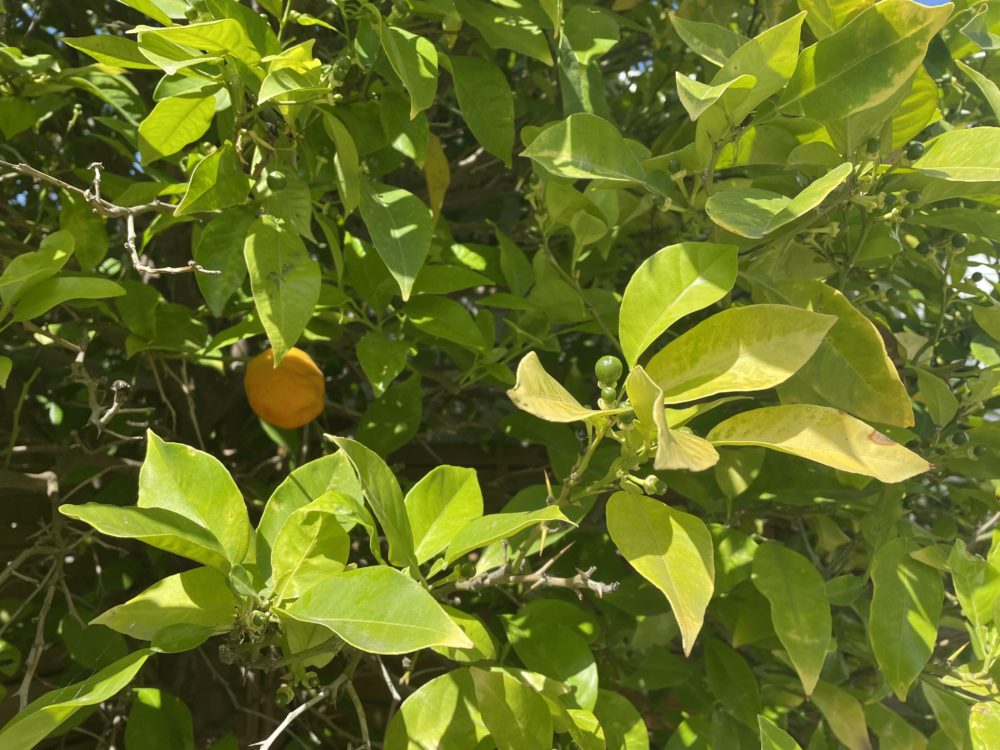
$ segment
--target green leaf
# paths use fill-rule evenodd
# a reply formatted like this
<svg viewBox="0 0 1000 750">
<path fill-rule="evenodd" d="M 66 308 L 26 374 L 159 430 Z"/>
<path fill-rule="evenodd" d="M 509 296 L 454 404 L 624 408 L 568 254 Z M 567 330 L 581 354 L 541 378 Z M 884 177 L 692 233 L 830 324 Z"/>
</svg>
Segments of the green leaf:
<svg viewBox="0 0 1000 750">
<path fill-rule="evenodd" d="M 360 482 L 365 497 L 384 531 L 389 544 L 389 559 L 395 565 L 409 565 L 416 567 L 413 537 L 405 507 L 402 492 L 394 475 L 382 459 L 370 449 L 356 441 L 341 437 L 327 436 L 346 454 Z"/>
<path fill-rule="evenodd" d="M 947 425 L 956 416 L 959 406 L 959 402 L 946 382 L 932 373 L 921 368 L 915 368 L 919 388 L 918 397 L 925 405 L 934 423 L 940 426 Z"/>
<path fill-rule="evenodd" d="M 8 357 L 4 356 L 0 356 L 0 388 L 5 388 L 13 368 L 13 361 Z"/>
<path fill-rule="evenodd" d="M 206 529 L 217 539 L 228 560 L 234 564 L 244 561 L 253 535 L 243 497 L 229 473 L 219 461 L 210 455 L 183 444 L 165 442 L 149 430 L 146 458 L 140 470 L 138 504 L 139 508 L 158 508 L 173 512 L 185 517 Z"/>
<path fill-rule="evenodd" d="M 350 133 L 340 120 L 331 113 L 324 111 L 323 116 L 324 128 L 329 136 L 334 142 L 336 153 L 334 157 L 338 192 L 344 208 L 345 215 L 350 213 L 360 204 L 361 196 L 361 172 L 357 147 Z"/>
<path fill-rule="evenodd" d="M 1000 341 L 1000 307 L 991 306 L 987 307 L 977 306 L 972 307 L 973 316 L 976 322 L 982 330 L 995 340 Z M 4 279 L 0 278 L 0 285 Z"/>
<path fill-rule="evenodd" d="M 498 750 L 552 750 L 552 717 L 545 701 L 539 694 L 506 672 L 500 670 L 492 671 L 470 668 L 475 690 L 476 699 L 483 719 Z"/>
<path fill-rule="evenodd" d="M 308 462 L 295 469 L 277 487 L 268 500 L 257 526 L 256 541 L 256 563 L 261 567 L 269 565 L 270 551 L 281 528 L 289 516 L 297 509 L 305 506 L 329 492 L 335 490 L 360 504 L 364 503 L 362 490 L 350 461 L 344 453 L 335 453 Z M 269 569 L 262 569 L 262 577 L 266 579 L 270 574 Z"/>
<path fill-rule="evenodd" d="M 780 109 L 822 121 L 836 121 L 884 102 L 905 85 L 921 64 L 931 40 L 946 22 L 952 11 L 952 5 L 929 6 L 907 0 L 883 0 L 869 7 L 840 29 L 802 52 L 794 72 L 782 95 Z"/>
<path fill-rule="evenodd" d="M 720 100 L 729 89 L 745 91 L 752 89 L 756 84 L 756 78 L 751 75 L 742 75 L 725 81 L 718 85 L 710 85 L 695 80 L 679 71 L 675 71 L 675 78 L 679 100 L 692 121 L 697 121 L 700 116 L 715 103 Z"/>
<path fill-rule="evenodd" d="M 521 155 L 530 158 L 551 174 L 574 179 L 599 179 L 627 183 L 641 183 L 645 181 L 645 173 L 639 159 L 614 125 L 598 116 L 587 113 L 577 113 L 541 131 Z"/>
<path fill-rule="evenodd" d="M 926 153 L 911 166 L 927 175 L 955 182 L 969 182 L 1000 181 L 1000 128 L 980 126 L 947 131 L 926 143 Z"/>
<path fill-rule="evenodd" d="M 649 497 L 617 491 L 608 501 L 606 513 L 608 533 L 629 564 L 664 594 L 669 601 L 681 632 L 685 655 L 689 655 L 703 623 L 705 612 L 714 590 L 714 555 L 710 532 L 701 520 Z"/>
<path fill-rule="evenodd" d="M 72 237 L 72 243 L 64 239 L 59 242 L 67 253 L 74 254 L 82 269 L 89 271 L 94 269 L 107 255 L 109 245 L 106 224 L 104 218 L 97 214 L 84 199 L 66 191 L 60 194 L 63 202 L 59 217 L 60 233 L 66 232 Z M 48 238 L 42 244 L 43 252 Z"/>
<path fill-rule="evenodd" d="M 57 274 L 67 262 L 74 252 L 75 242 L 74 232 L 67 229 L 60 229 L 44 238 L 40 244 L 40 250 L 20 253 L 10 260 L 0 277 L 0 300 L 7 305 L 13 305 L 22 295 L 26 289 Z"/>
<path fill-rule="evenodd" d="M 759 728 L 761 739 L 761 750 L 802 750 L 792 737 L 765 716 L 759 714 L 758 719 Z"/>
<path fill-rule="evenodd" d="M 716 445 L 758 445 L 811 460 L 840 470 L 872 477 L 887 483 L 900 482 L 930 469 L 928 462 L 868 425 L 833 408 L 799 404 L 790 404 L 756 409 L 738 414 L 717 425 L 706 437 Z"/>
<path fill-rule="evenodd" d="M 301 238 L 285 229 L 269 217 L 262 217 L 253 223 L 248 230 L 244 247 L 244 254 L 250 278 L 256 309 L 275 353 L 276 366 L 297 341 L 312 315 L 321 292 L 321 273 L 318 263 L 310 257 Z"/>
<path fill-rule="evenodd" d="M 533 511 L 507 512 L 487 515 L 474 519 L 453 536 L 447 548 L 445 559 L 446 564 L 450 564 L 469 552 L 510 537 L 522 530 L 546 522 L 557 522 L 572 523 L 556 505 L 550 505 Z"/>
<path fill-rule="evenodd" d="M 413 535 L 417 561 L 422 564 L 444 550 L 456 535 L 470 523 L 483 515 L 483 498 L 475 470 L 450 466 L 438 466 L 422 478 L 406 495 L 404 502 Z"/>
<path fill-rule="evenodd" d="M 1000 46 L 1000 12 L 995 3 L 987 2 L 969 7 L 973 12 L 972 18 L 961 27 L 962 33 L 968 38 L 984 50 L 997 50 Z"/>
<path fill-rule="evenodd" d="M 798 58 L 801 29 L 806 14 L 799 13 L 784 21 L 769 28 L 748 41 L 731 56 L 711 81 L 711 86 L 718 86 L 738 78 L 742 79 L 733 97 L 725 96 L 722 105 L 726 111 L 726 118 L 730 128 L 735 128 L 761 103 L 783 88 L 793 73 Z M 755 81 L 751 86 L 746 79 L 746 73 Z"/>
<path fill-rule="evenodd" d="M 410 97 L 411 102 L 410 117 L 414 118 L 419 112 L 428 108 L 434 103 L 438 79 L 438 55 L 434 44 L 425 38 L 397 27 L 381 24 L 379 30 L 382 45 L 393 69 L 400 78 Z"/>
<path fill-rule="evenodd" d="M 1000 704 L 993 700 L 984 700 L 975 704 L 970 711 L 969 724 L 969 729 L 972 746 L 972 750 L 989 750 L 1000 746 Z"/>
<path fill-rule="evenodd" d="M 752 668 L 739 652 L 717 639 L 709 639 L 705 644 L 705 665 L 709 686 L 713 694 L 728 710 L 737 719 L 753 730 L 757 725 L 757 715 L 762 709 L 759 688 Z"/>
<path fill-rule="evenodd" d="M 474 644 L 473 648 L 431 647 L 434 651 L 456 662 L 471 663 L 496 660 L 497 654 L 497 647 L 491 632 L 478 617 L 446 605 L 441 605 L 444 610 Z"/>
<path fill-rule="evenodd" d="M 917 547 L 911 540 L 896 538 L 885 543 L 874 552 L 871 575 L 874 588 L 869 617 L 869 638 L 876 661 L 890 686 L 900 701 L 905 701 L 911 685 L 922 672 L 934 649 L 944 593 L 940 574 L 934 569 L 914 559 L 910 554 Z"/>
<path fill-rule="evenodd" d="M 800 402 L 820 402 L 843 409 L 861 418 L 903 427 L 912 426 L 914 422 L 910 399 L 895 367 L 888 356 L 883 339 L 874 325 L 839 291 L 819 281 L 774 281 L 752 277 L 755 289 L 762 291 L 768 301 L 792 304 L 820 313 L 836 315 L 837 319 L 812 358 L 778 389 L 784 400 Z"/>
<path fill-rule="evenodd" d="M 221 271 L 218 275 L 199 273 L 193 275 L 213 315 L 220 317 L 229 299 L 242 285 L 246 276 L 246 264 L 242 254 L 247 234 L 255 219 L 254 213 L 240 209 L 233 209 L 222 213 L 207 224 L 201 232 L 193 253 L 195 261 L 207 269 Z"/>
<path fill-rule="evenodd" d="M 669 17 L 674 30 L 689 49 L 710 62 L 721 67 L 748 41 L 746 37 L 726 27 L 717 24 L 684 19 L 671 12 Z"/>
<path fill-rule="evenodd" d="M 527 669 L 559 682 L 571 691 L 562 699 L 567 706 L 589 710 L 596 704 L 598 687 L 598 670 L 594 656 L 583 638 L 564 624 L 549 622 L 540 627 L 534 626 L 529 619 L 526 623 L 516 616 L 506 615 L 502 617 L 508 640 Z"/>
<path fill-rule="evenodd" d="M 456 0 L 455 7 L 463 20 L 478 30 L 489 46 L 495 49 L 508 49 L 534 58 L 548 65 L 554 64 L 543 28 L 551 29 L 551 22 L 537 5 L 533 6 L 525 0 L 509 0 L 502 6 L 480 0 Z M 536 8 L 540 12 L 531 15 Z"/>
<path fill-rule="evenodd" d="M 948 567 L 951 572 L 955 593 L 961 606 L 962 611 L 975 628 L 990 624 L 994 619 L 994 605 L 1000 598 L 1000 570 L 990 561 L 969 553 L 961 540 L 957 540 L 948 558 Z"/>
<path fill-rule="evenodd" d="M 530 352 L 521 359 L 518 366 L 515 386 L 507 391 L 507 395 L 518 408 L 542 419 L 552 422 L 565 422 L 582 421 L 594 417 L 607 416 L 626 411 L 625 409 L 607 410 L 595 410 L 582 406 L 562 385 L 546 372 L 535 352 Z"/>
<path fill-rule="evenodd" d="M 645 722 L 642 716 L 628 698 L 618 693 L 601 689 L 598 694 L 598 700 L 594 709 L 594 713 L 605 733 L 606 750 L 649 750 L 649 740 Z"/>
<path fill-rule="evenodd" d="M 408 322 L 427 334 L 455 343 L 474 351 L 482 351 L 487 347 L 481 331 L 472 318 L 468 310 L 460 303 L 450 298 L 436 295 L 421 294 L 409 300 L 403 310 Z"/>
<path fill-rule="evenodd" d="M 465 750 L 478 747 L 483 740 L 488 740 L 490 734 L 478 708 L 474 684 L 468 669 L 458 669 L 434 678 L 409 695 L 389 722 L 382 750 L 425 750 L 430 747 L 442 750 Z"/>
<path fill-rule="evenodd" d="M 359 363 L 372 386 L 376 396 L 381 396 L 394 379 L 405 369 L 410 345 L 404 340 L 387 338 L 384 334 L 377 331 L 368 331 L 356 345 L 356 354 Z"/>
<path fill-rule="evenodd" d="M 405 446 L 418 432 L 422 414 L 422 400 L 423 392 L 419 375 L 413 375 L 407 380 L 393 384 L 379 397 L 369 404 L 359 419 L 357 433 L 358 439 L 380 455 L 387 456 Z"/>
<path fill-rule="evenodd" d="M 339 493 L 328 493 L 291 513 L 277 534 L 271 553 L 272 587 L 278 602 L 298 597 L 306 590 L 325 579 L 329 574 L 338 572 L 344 569 L 350 550 L 350 540 L 338 517 L 341 505 Z"/>
<path fill-rule="evenodd" d="M 983 95 L 983 97 L 990 107 L 995 118 L 1000 122 L 1000 87 L 992 80 L 975 69 L 960 60 L 954 60 L 956 66 L 975 83 Z"/>
<path fill-rule="evenodd" d="M 653 467 L 657 470 L 677 470 L 702 471 L 716 464 L 720 458 L 712 443 L 691 433 L 669 428 L 664 410 L 662 390 L 652 381 L 641 366 L 637 366 L 630 373 L 624 385 L 638 420 L 638 428 L 649 438 L 655 439 L 657 447 Z"/>
<path fill-rule="evenodd" d="M 713 221 L 726 230 L 744 237 L 759 239 L 774 232 L 818 208 L 829 195 L 843 184 L 852 173 L 853 165 L 845 162 L 813 182 L 793 198 L 755 188 L 734 188 L 720 191 L 710 196 L 706 204 L 706 212 Z"/>
<path fill-rule="evenodd" d="M 140 153 L 143 164 L 147 164 L 178 152 L 187 145 L 201 138 L 210 127 L 215 111 L 215 96 L 203 96 L 171 97 L 158 102 L 150 113 L 139 126 L 138 132 Z"/>
<path fill-rule="evenodd" d="M 188 188 L 174 212 L 174 216 L 182 216 L 194 213 L 215 211 L 246 203 L 249 189 L 249 179 L 243 172 L 232 144 L 228 141 L 219 148 L 199 162 L 192 173 Z"/>
<path fill-rule="evenodd" d="M 864 709 L 865 715 L 868 725 L 878 738 L 881 747 L 891 747 L 901 750 L 927 750 L 928 742 L 922 733 L 906 721 L 897 713 L 882 703 L 868 703 Z"/>
<path fill-rule="evenodd" d="M 176 25 L 161 29 L 139 27 L 139 39 L 141 43 L 151 39 L 161 40 L 210 53 L 229 55 L 249 65 L 257 63 L 262 57 L 249 38 L 245 25 L 236 19 L 227 18 L 219 20 L 181 25 Z"/>
<path fill-rule="evenodd" d="M 847 691 L 821 680 L 816 686 L 811 698 L 819 709 L 836 738 L 850 750 L 872 750 L 863 709 L 859 701 Z"/>
<path fill-rule="evenodd" d="M 39 317 L 59 305 L 74 300 L 90 300 L 117 297 L 125 294 L 125 288 L 108 279 L 93 277 L 59 276 L 47 279 L 31 286 L 22 295 L 20 301 L 16 304 L 12 317 L 12 322 L 21 322 Z"/>
<path fill-rule="evenodd" d="M 842 27 L 850 20 L 875 2 L 875 0 L 798 0 L 798 7 L 807 12 L 807 22 L 817 39 L 822 39 L 829 36 Z"/>
<path fill-rule="evenodd" d="M 381 565 L 330 574 L 306 592 L 285 611 L 296 620 L 324 625 L 353 647 L 370 653 L 391 654 L 407 653 L 432 646 L 472 647 L 472 642 L 448 616 L 430 594 L 416 581 L 397 570 Z"/>
<path fill-rule="evenodd" d="M 753 305 L 729 309 L 712 316 L 675 339 L 651 358 L 646 367 L 647 374 L 663 389 L 665 404 L 691 401 L 724 392 L 764 390 L 785 381 L 810 359 L 837 318 L 782 305 Z"/>
<path fill-rule="evenodd" d="M 145 750 L 194 750 L 194 732 L 191 711 L 184 702 L 175 696 L 157 688 L 139 688 L 134 691 L 125 729 L 125 747 L 132 748 L 141 747 Z"/>
<path fill-rule="evenodd" d="M 200 567 L 162 579 L 128 601 L 108 610 L 93 620 L 92 624 L 104 625 L 118 632 L 136 639 L 152 641 L 162 632 L 183 626 L 208 629 L 215 632 L 223 632 L 232 628 L 236 616 L 237 602 L 222 573 L 212 568 Z"/>
<path fill-rule="evenodd" d="M 509 169 L 511 163 L 511 155 L 515 138 L 514 109 L 514 97 L 506 77 L 502 71 L 488 59 L 455 55 L 450 57 L 455 93 L 464 119 L 475 137 L 485 149 L 502 160 Z"/>
<path fill-rule="evenodd" d="M 630 279 L 622 297 L 619 324 L 619 334 L 624 354 L 629 364 L 633 366 L 643 352 L 665 331 L 680 318 L 717 302 L 731 290 L 735 282 L 737 271 L 738 248 L 734 245 L 696 242 L 684 242 L 663 248 L 641 263 Z"/>
<path fill-rule="evenodd" d="M 136 42 L 123 37 L 110 34 L 101 34 L 92 36 L 80 37 L 65 37 L 61 40 L 71 47 L 81 51 L 103 64 L 130 69 L 159 69 L 156 65 L 150 63 L 141 53 Z"/>
<path fill-rule="evenodd" d="M 799 676 L 807 696 L 812 694 L 817 683 L 832 639 L 832 619 L 824 578 L 804 556 L 776 542 L 766 542 L 759 546 L 754 556 L 752 576 L 753 584 L 770 603 L 772 623 L 777 634 Z"/>
<path fill-rule="evenodd" d="M 427 256 L 433 232 L 433 221 L 430 209 L 418 198 L 406 190 L 364 181 L 362 188 L 360 207 L 362 217 L 369 230 L 377 252 L 397 283 L 404 301 L 409 299 L 412 286 Z"/>
<path fill-rule="evenodd" d="M 616 45 L 620 38 L 620 26 L 616 16 L 599 8 L 582 5 L 573 5 L 566 13 L 563 20 L 563 33 L 574 56 L 582 65 L 586 65 L 604 55 Z"/>
<path fill-rule="evenodd" d="M 322 80 L 322 68 L 317 66 L 303 70 L 288 66 L 276 67 L 272 64 L 271 68 L 261 84 L 257 99 L 258 104 L 269 102 L 279 106 L 304 103 L 323 98 L 330 93 L 330 86 Z"/>
<path fill-rule="evenodd" d="M 152 546 L 187 558 L 219 570 L 224 574 L 229 572 L 231 565 L 218 540 L 206 527 L 184 515 L 160 508 L 120 507 L 95 503 L 88 503 L 80 505 L 59 505 L 59 512 L 68 517 L 84 522 L 103 534 L 118 538 L 136 539 Z"/>
<path fill-rule="evenodd" d="M 148 649 L 141 649 L 122 658 L 87 679 L 44 694 L 24 708 L 0 730 L 0 746 L 16 750 L 32 748 L 69 720 L 82 708 L 97 705 L 115 696 L 132 681 L 145 662 L 153 652 Z"/>
</svg>

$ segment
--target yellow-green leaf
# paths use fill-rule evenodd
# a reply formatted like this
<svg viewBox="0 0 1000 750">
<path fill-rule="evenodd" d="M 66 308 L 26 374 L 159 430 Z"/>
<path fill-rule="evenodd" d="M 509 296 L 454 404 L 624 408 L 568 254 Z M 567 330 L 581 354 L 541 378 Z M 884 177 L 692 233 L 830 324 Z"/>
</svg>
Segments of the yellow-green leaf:
<svg viewBox="0 0 1000 750">
<path fill-rule="evenodd" d="M 569 422 L 585 420 L 594 417 L 607 416 L 628 411 L 624 409 L 606 410 L 596 410 L 585 407 L 557 381 L 546 372 L 535 352 L 530 352 L 522 358 L 518 366 L 515 386 L 507 391 L 507 395 L 518 408 L 544 420 L 554 422 Z"/>
</svg>

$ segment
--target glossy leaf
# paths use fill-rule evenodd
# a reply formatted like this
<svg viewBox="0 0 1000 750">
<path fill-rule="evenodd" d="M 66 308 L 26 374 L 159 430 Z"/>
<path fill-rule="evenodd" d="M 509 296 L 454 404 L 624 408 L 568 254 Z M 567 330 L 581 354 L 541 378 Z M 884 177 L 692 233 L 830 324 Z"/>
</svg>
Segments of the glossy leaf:
<svg viewBox="0 0 1000 750">
<path fill-rule="evenodd" d="M 612 124 L 596 115 L 585 113 L 577 113 L 541 132 L 521 154 L 525 157 L 530 158 L 551 174 L 576 179 L 601 179 L 619 182 L 642 182 L 645 178 L 644 169 L 635 154 Z"/>
<path fill-rule="evenodd" d="M 816 704 L 836 738 L 850 750 L 871 750 L 872 747 L 866 726 L 865 716 L 861 703 L 848 691 L 826 682 L 818 682 L 811 698 Z"/>
<path fill-rule="evenodd" d="M 465 525 L 450 541 L 445 556 L 445 562 L 449 564 L 471 551 L 510 537 L 517 533 L 540 523 L 553 522 L 572 523 L 556 505 L 550 505 L 534 511 L 504 512 L 482 516 Z"/>
<path fill-rule="evenodd" d="M 684 652 L 689 655 L 703 623 L 706 610 L 714 589 L 714 560 L 711 536 L 705 524 L 694 516 L 673 508 L 655 499 L 617 491 L 608 502 L 606 513 L 609 534 L 621 553 L 636 570 L 664 594 L 669 601 L 681 631 Z"/>
<path fill-rule="evenodd" d="M 220 210 L 245 203 L 248 197 L 249 179 L 242 171 L 233 146 L 227 141 L 224 145 L 200 161 L 195 168 L 191 176 L 188 188 L 175 210 L 175 215 L 180 216 L 200 212 Z"/>
<path fill-rule="evenodd" d="M 256 308 L 274 351 L 275 365 L 279 363 L 288 351 L 294 346 L 312 315 L 320 296 L 321 276 L 319 265 L 309 255 L 301 239 L 268 217 L 263 217 L 250 226 L 245 240 L 244 251 Z"/>
<path fill-rule="evenodd" d="M 606 750 L 649 750 L 649 740 L 646 725 L 641 715 L 628 698 L 618 693 L 607 690 L 600 690 L 597 703 L 594 708 L 594 714 L 604 732 L 606 745 Z"/>
<path fill-rule="evenodd" d="M 161 509 L 179 514 L 205 529 L 215 537 L 230 562 L 235 564 L 244 561 L 253 535 L 243 497 L 229 473 L 219 461 L 210 455 L 183 444 L 166 442 L 149 430 L 147 434 L 147 454 L 139 474 L 139 490 L 137 503 L 140 508 Z"/>
<path fill-rule="evenodd" d="M 62 304 L 76 300 L 91 300 L 118 297 L 125 294 L 125 289 L 109 279 L 93 277 L 59 276 L 39 282 L 29 287 L 23 292 L 11 318 L 12 322 L 22 322 L 36 318 Z"/>
<path fill-rule="evenodd" d="M 780 104 L 782 109 L 822 121 L 840 119 L 882 103 L 900 89 L 920 66 L 930 41 L 946 22 L 952 10 L 951 4 L 933 7 L 905 0 L 884 0 L 869 7 L 840 29 L 802 52 L 792 77 L 783 93 Z"/>
<path fill-rule="evenodd" d="M 959 182 L 1000 181 L 1000 128 L 983 126 L 949 131 L 938 136 L 928 143 L 926 153 L 911 165 L 926 175 Z"/>
<path fill-rule="evenodd" d="M 74 716 L 80 709 L 100 704 L 114 696 L 130 683 L 153 652 L 148 649 L 141 649 L 122 658 L 85 680 L 46 693 L 23 709 L 0 730 L 0 742 L 4 748 L 20 749 L 33 747 Z"/>
<path fill-rule="evenodd" d="M 404 499 L 406 511 L 413 534 L 417 562 L 424 563 L 445 549 L 458 532 L 483 514 L 483 497 L 475 470 L 450 466 L 440 466 L 435 468 L 414 485 Z"/>
<path fill-rule="evenodd" d="M 212 568 L 200 567 L 162 579 L 131 599 L 108 610 L 93 620 L 93 624 L 104 625 L 118 632 L 140 640 L 154 641 L 163 631 L 181 626 L 203 628 L 216 632 L 224 632 L 233 626 L 236 615 L 237 601 L 227 584 L 224 575 Z"/>
<path fill-rule="evenodd" d="M 875 658 L 892 690 L 901 701 L 905 700 L 910 687 L 923 670 L 934 649 L 944 593 L 940 574 L 932 568 L 912 558 L 910 554 L 915 548 L 913 541 L 897 538 L 885 543 L 875 551 L 871 573 L 874 590 L 871 605 L 869 624 L 869 636 Z"/>
<path fill-rule="evenodd" d="M 450 60 L 456 96 L 464 118 L 473 134 L 486 150 L 498 157 L 509 167 L 515 138 L 514 127 L 514 98 L 505 74 L 490 61 L 483 58 L 451 55 Z"/>
<path fill-rule="evenodd" d="M 477 704 L 475 687 L 468 669 L 457 669 L 428 681 L 407 697 L 390 722 L 385 737 L 384 750 L 421 750 L 432 747 L 442 750 L 469 750 L 490 736 Z"/>
<path fill-rule="evenodd" d="M 393 69 L 400 78 L 410 97 L 411 103 L 410 114 L 411 120 L 419 112 L 431 106 L 435 98 L 438 74 L 438 55 L 434 44 L 425 38 L 398 27 L 382 24 L 380 28 L 380 39 Z"/>
<path fill-rule="evenodd" d="M 686 315 L 706 307 L 719 300 L 732 289 L 737 273 L 737 246 L 711 243 L 686 242 L 663 248 L 639 265 L 626 287 L 622 298 L 619 322 L 619 334 L 624 354 L 629 364 L 634 364 L 645 350 L 675 322 Z"/>
<path fill-rule="evenodd" d="M 754 585 L 767 599 L 771 606 L 771 617 L 775 631 L 799 676 L 806 694 L 810 696 L 815 688 L 831 642 L 832 620 L 825 582 L 820 574 L 805 557 L 777 542 L 766 542 L 758 548 L 754 556 L 752 578 Z"/>
<path fill-rule="evenodd" d="M 582 421 L 594 417 L 614 414 L 625 410 L 597 410 L 584 407 L 557 381 L 545 371 L 535 352 L 529 352 L 519 363 L 517 371 L 517 380 L 515 386 L 507 391 L 507 395 L 517 407 L 544 420 L 552 422 L 565 422 Z"/>
<path fill-rule="evenodd" d="M 717 425 L 706 437 L 716 445 L 758 445 L 811 460 L 840 470 L 873 477 L 887 483 L 900 482 L 930 469 L 928 462 L 866 424 L 833 408 L 799 404 L 788 404 L 743 412 Z"/>
<path fill-rule="evenodd" d="M 475 668 L 470 668 L 475 690 L 476 699 L 484 722 L 499 750 L 552 750 L 552 718 L 544 699 L 532 689 L 504 671 L 487 671 Z"/>
<path fill-rule="evenodd" d="M 691 401 L 724 392 L 764 390 L 785 381 L 810 359 L 836 318 L 782 305 L 753 305 L 726 310 L 707 319 L 672 341 L 651 358 L 646 367 L 647 374 L 663 389 L 665 403 L 670 404 Z"/>
<path fill-rule="evenodd" d="M 192 714 L 187 705 L 177 697 L 158 688 L 137 688 L 133 693 L 131 706 L 125 728 L 125 747 L 143 747 L 149 750 L 194 750 L 194 734 Z"/>
<path fill-rule="evenodd" d="M 350 540 L 338 518 L 339 504 L 338 493 L 329 493 L 298 509 L 290 515 L 277 534 L 271 553 L 272 587 L 278 601 L 295 598 L 330 574 L 343 570 L 350 550 Z"/>
<path fill-rule="evenodd" d="M 154 161 L 176 153 L 186 146 L 202 137 L 210 125 L 215 114 L 215 96 L 172 97 L 158 102 L 150 113 L 139 126 L 139 148 L 143 163 L 148 164 Z"/>
<path fill-rule="evenodd" d="M 398 570 L 380 565 L 326 575 L 325 579 L 308 590 L 285 610 L 296 620 L 324 625 L 353 647 L 372 653 L 389 654 L 407 653 L 432 646 L 472 647 L 472 643 L 420 584 Z"/>
<path fill-rule="evenodd" d="M 759 729 L 761 740 L 761 750 L 802 750 L 798 743 L 786 732 L 765 716 L 759 714 L 758 719 Z"/>
<path fill-rule="evenodd" d="M 361 215 L 371 234 L 376 250 L 397 283 L 404 301 L 409 299 L 411 288 L 427 256 L 433 231 L 432 215 L 426 205 L 410 192 L 400 188 L 394 188 L 365 181 L 362 186 L 361 197 Z"/>
<path fill-rule="evenodd" d="M 671 13 L 670 18 L 671 24 L 678 35 L 691 50 L 710 62 L 721 67 L 748 41 L 745 37 L 725 26 L 687 19 Z"/>
</svg>

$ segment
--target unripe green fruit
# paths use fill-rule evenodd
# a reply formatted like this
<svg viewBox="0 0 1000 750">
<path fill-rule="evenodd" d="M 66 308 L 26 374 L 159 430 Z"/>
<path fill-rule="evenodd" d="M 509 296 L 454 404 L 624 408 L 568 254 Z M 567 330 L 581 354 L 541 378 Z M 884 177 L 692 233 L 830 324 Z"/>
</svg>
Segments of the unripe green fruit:
<svg viewBox="0 0 1000 750">
<path fill-rule="evenodd" d="M 905 219 L 911 219 L 914 215 L 914 210 L 909 207 L 905 207 L 900 210 L 900 216 Z"/>
<path fill-rule="evenodd" d="M 184 10 L 184 15 L 186 19 L 190 21 L 194 21 L 198 18 L 199 14 L 196 8 L 189 6 Z"/>
<path fill-rule="evenodd" d="M 277 706 L 281 707 L 289 705 L 294 698 L 294 690 L 288 685 L 283 683 L 275 692 L 274 697 L 274 701 Z"/>
<path fill-rule="evenodd" d="M 963 431 L 954 434 L 952 439 L 955 444 L 960 446 L 968 444 L 969 440 L 969 437 L 967 433 Z"/>
<path fill-rule="evenodd" d="M 601 388 L 601 399 L 609 404 L 616 402 L 618 393 L 616 388 L 609 386 Z"/>
<path fill-rule="evenodd" d="M 913 141 L 907 147 L 905 153 L 906 158 L 911 161 L 917 160 L 924 154 L 925 150 L 924 144 L 918 141 Z"/>
<path fill-rule="evenodd" d="M 879 153 L 879 151 L 881 144 L 880 139 L 875 137 L 871 137 L 867 142 L 866 147 L 866 153 L 874 155 Z"/>
<path fill-rule="evenodd" d="M 887 208 L 891 208 L 895 206 L 898 201 L 897 195 L 893 193 L 889 193 L 884 195 L 883 200 L 883 205 Z"/>
<path fill-rule="evenodd" d="M 983 280 L 983 274 L 977 271 L 972 274 L 970 278 L 973 283 L 977 283 Z"/>
<path fill-rule="evenodd" d="M 287 185 L 287 178 L 283 172 L 275 170 L 269 173 L 266 180 L 269 188 L 274 191 L 279 191 L 284 189 Z"/>
<path fill-rule="evenodd" d="M 466 579 L 473 578 L 476 574 L 476 565 L 470 562 L 466 562 L 461 565 L 459 569 L 459 573 L 461 577 Z"/>
<path fill-rule="evenodd" d="M 264 628 L 268 623 L 270 618 L 264 611 L 256 610 L 250 615 L 250 622 L 253 627 L 257 629 Z"/>
<path fill-rule="evenodd" d="M 969 244 L 969 240 L 968 236 L 963 233 L 956 233 L 951 236 L 950 242 L 952 246 L 956 248 L 964 248 Z"/>
<path fill-rule="evenodd" d="M 623 366 L 620 360 L 616 357 L 612 355 L 605 355 L 599 359 L 595 365 L 595 374 L 600 382 L 604 384 L 613 385 L 617 383 L 623 372 Z"/>
<path fill-rule="evenodd" d="M 915 248 L 917 252 L 923 255 L 929 254 L 932 250 L 931 245 L 927 242 L 920 242 Z"/>
<path fill-rule="evenodd" d="M 914 204 L 919 203 L 922 199 L 922 192 L 915 190 L 905 192 L 905 198 L 908 203 Z"/>
</svg>

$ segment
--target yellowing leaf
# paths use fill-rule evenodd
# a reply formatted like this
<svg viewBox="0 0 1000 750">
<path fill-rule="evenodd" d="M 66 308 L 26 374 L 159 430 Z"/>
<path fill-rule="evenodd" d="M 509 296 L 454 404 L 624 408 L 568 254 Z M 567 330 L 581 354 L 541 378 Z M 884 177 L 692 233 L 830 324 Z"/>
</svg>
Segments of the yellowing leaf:
<svg viewBox="0 0 1000 750">
<path fill-rule="evenodd" d="M 930 469 L 930 463 L 868 425 L 838 410 L 827 407 L 799 404 L 789 404 L 762 408 L 741 413 L 717 425 L 706 437 L 716 445 L 758 445 L 805 458 L 844 471 L 870 476 L 887 483 L 900 482 Z"/>
<path fill-rule="evenodd" d="M 439 138 L 433 134 L 429 136 L 424 164 L 425 180 L 434 221 L 436 222 L 440 215 L 446 192 L 450 184 L 451 178 L 450 167 Z"/>
<path fill-rule="evenodd" d="M 534 351 L 524 356 L 518 366 L 515 386 L 507 391 L 507 395 L 518 408 L 544 420 L 554 422 L 567 422 L 580 421 L 599 416 L 607 416 L 627 411 L 627 409 L 597 410 L 584 407 L 562 385 L 546 372 Z"/>
</svg>

